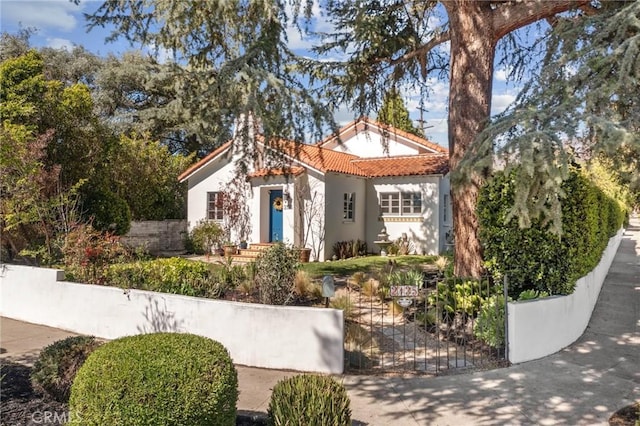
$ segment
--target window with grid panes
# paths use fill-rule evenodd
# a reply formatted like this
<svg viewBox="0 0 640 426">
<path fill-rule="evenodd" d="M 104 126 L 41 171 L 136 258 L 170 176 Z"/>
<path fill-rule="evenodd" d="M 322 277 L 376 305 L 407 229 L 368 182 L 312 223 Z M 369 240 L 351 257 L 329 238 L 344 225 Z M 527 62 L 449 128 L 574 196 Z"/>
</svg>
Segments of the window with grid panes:
<svg viewBox="0 0 640 426">
<path fill-rule="evenodd" d="M 402 202 L 402 214 L 407 215 L 420 214 L 422 210 L 422 194 L 418 192 L 401 192 Z"/>
<path fill-rule="evenodd" d="M 400 213 L 400 208 L 399 210 L 400 202 L 400 194 L 397 192 L 388 192 L 386 193 L 380 193 L 380 207 L 382 215 L 396 215 Z"/>
<path fill-rule="evenodd" d="M 422 213 L 422 194 L 419 192 L 387 192 L 383 193 L 380 193 L 380 209 L 382 215 L 416 215 Z"/>
<path fill-rule="evenodd" d="M 223 220 L 223 211 L 222 207 L 223 201 L 223 192 L 208 192 L 207 195 L 208 200 L 207 209 L 207 220 L 213 220 L 218 221 Z"/>
<path fill-rule="evenodd" d="M 343 220 L 349 221 L 353 221 L 355 216 L 354 214 L 355 208 L 355 193 L 344 193 L 343 214 Z"/>
</svg>

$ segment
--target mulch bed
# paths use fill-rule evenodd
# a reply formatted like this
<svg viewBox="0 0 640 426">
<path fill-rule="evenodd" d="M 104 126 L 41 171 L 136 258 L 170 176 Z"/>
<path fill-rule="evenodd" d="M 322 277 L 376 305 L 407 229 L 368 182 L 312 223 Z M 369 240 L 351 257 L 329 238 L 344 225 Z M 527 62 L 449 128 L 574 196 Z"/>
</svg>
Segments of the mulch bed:
<svg viewBox="0 0 640 426">
<path fill-rule="evenodd" d="M 609 420 L 609 426 L 634 426 L 640 423 L 640 402 L 622 408 L 612 415 Z"/>
<path fill-rule="evenodd" d="M 29 379 L 31 368 L 20 364 L 3 361 L 0 371 L 2 382 L 0 388 L 0 408 L 1 414 L 0 425 L 42 425 L 47 415 L 47 424 L 56 425 L 62 424 L 61 420 L 67 416 L 67 405 L 44 397 L 35 393 Z"/>
<path fill-rule="evenodd" d="M 50 425 L 62 425 L 69 419 L 68 407 L 67 403 L 61 403 L 36 393 L 31 386 L 30 379 L 31 368 L 24 365 L 3 360 L 0 370 L 1 383 L 0 388 L 0 426 L 32 426 L 45 424 Z M 260 426 L 268 424 L 265 413 L 238 412 L 236 426 Z"/>
</svg>

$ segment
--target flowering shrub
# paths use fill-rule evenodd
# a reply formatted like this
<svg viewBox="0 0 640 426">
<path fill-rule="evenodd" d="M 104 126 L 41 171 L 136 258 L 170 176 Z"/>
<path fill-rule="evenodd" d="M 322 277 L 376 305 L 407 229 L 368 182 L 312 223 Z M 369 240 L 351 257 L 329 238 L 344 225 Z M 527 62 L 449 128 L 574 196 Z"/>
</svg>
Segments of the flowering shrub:
<svg viewBox="0 0 640 426">
<path fill-rule="evenodd" d="M 77 226 L 67 234 L 62 251 L 64 256 L 65 272 L 67 279 L 75 281 L 93 284 L 104 284 L 107 271 L 109 264 L 130 261 L 133 257 L 129 251 L 121 242 L 119 237 L 108 233 L 102 233 L 85 224 Z"/>
</svg>

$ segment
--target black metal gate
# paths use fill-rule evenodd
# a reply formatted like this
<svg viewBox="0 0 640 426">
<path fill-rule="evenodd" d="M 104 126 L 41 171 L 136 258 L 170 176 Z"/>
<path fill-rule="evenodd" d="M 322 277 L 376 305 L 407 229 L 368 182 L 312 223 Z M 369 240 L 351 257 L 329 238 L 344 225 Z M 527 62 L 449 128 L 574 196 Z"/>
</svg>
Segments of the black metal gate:
<svg viewBox="0 0 640 426">
<path fill-rule="evenodd" d="M 436 374 L 459 371 L 463 369 L 487 369 L 506 365 L 506 294 L 503 283 L 495 284 L 489 277 L 477 280 L 468 280 L 445 276 L 441 273 L 408 271 L 401 272 L 395 271 L 372 278 L 360 280 L 352 279 L 343 294 L 334 299 L 334 306 L 344 309 L 345 315 L 345 371 L 350 373 L 365 372 L 420 372 Z"/>
</svg>

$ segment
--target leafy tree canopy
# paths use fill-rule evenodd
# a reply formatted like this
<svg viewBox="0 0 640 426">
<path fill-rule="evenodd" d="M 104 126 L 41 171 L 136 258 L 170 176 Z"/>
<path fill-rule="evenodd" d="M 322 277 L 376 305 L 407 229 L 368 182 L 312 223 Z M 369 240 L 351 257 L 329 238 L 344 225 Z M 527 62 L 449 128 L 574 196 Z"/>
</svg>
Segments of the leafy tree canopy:
<svg viewBox="0 0 640 426">
<path fill-rule="evenodd" d="M 321 139 L 326 124 L 335 128 L 331 111 L 314 96 L 296 76 L 297 58 L 287 46 L 285 30 L 290 20 L 284 3 L 267 0 L 219 2 L 178 2 L 167 0 L 144 2 L 110 0 L 103 3 L 96 13 L 87 17 L 91 27 L 108 24 L 115 26 L 111 38 L 122 36 L 132 42 L 167 50 L 173 54 L 173 62 L 163 70 L 178 96 L 173 106 L 190 123 L 190 127 L 199 140 L 211 140 L 215 146 L 227 141 L 239 118 L 258 117 L 267 142 L 282 137 L 299 141 Z"/>
</svg>

